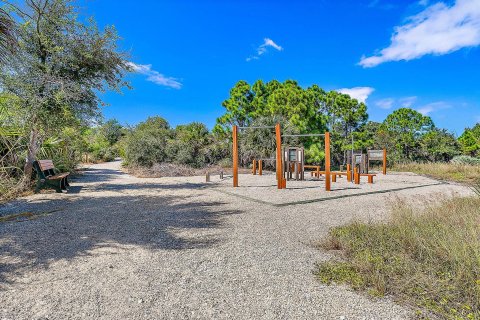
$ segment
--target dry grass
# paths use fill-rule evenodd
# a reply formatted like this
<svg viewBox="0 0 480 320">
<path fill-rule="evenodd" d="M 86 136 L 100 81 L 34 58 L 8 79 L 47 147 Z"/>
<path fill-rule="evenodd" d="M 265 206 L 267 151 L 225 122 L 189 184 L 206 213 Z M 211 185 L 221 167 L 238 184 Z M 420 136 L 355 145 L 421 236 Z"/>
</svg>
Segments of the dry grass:
<svg viewBox="0 0 480 320">
<path fill-rule="evenodd" d="M 436 179 L 447 180 L 465 183 L 471 183 L 476 181 L 480 176 L 480 166 L 476 165 L 472 165 L 448 163 L 422 163 L 410 162 L 412 163 L 395 164 L 391 170 L 402 172 L 413 172 L 419 174 L 426 175 Z"/>
<path fill-rule="evenodd" d="M 0 204 L 5 202 L 31 193 L 31 189 L 30 184 L 25 178 L 16 179 L 0 172 Z"/>
<path fill-rule="evenodd" d="M 392 295 L 401 301 L 421 307 L 420 316 L 425 316 L 425 310 L 445 319 L 480 319 L 480 197 L 468 197 L 438 201 L 436 206 L 429 205 L 419 213 L 417 209 L 413 208 L 401 201 L 394 206 L 392 221 L 385 223 L 355 223 L 331 230 L 328 238 L 322 243 L 322 247 L 329 250 L 339 250 L 341 260 L 337 262 L 330 262 L 319 264 L 316 273 L 320 280 L 325 283 L 346 283 L 359 290 L 365 290 L 375 296 Z"/>
</svg>

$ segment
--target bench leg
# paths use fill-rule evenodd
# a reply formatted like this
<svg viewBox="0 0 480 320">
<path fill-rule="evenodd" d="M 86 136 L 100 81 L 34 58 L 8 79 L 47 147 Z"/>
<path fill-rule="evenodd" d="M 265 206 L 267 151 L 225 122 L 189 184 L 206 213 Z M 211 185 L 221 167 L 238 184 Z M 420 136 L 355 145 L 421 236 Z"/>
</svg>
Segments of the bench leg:
<svg viewBox="0 0 480 320">
<path fill-rule="evenodd" d="M 368 176 L 368 183 L 373 184 L 373 176 Z"/>
<path fill-rule="evenodd" d="M 36 194 L 40 192 L 41 186 L 40 182 L 37 182 L 34 193 L 36 193 Z"/>
<path fill-rule="evenodd" d="M 336 182 L 336 176 L 337 178 L 336 174 L 333 174 L 332 177 L 332 182 Z"/>
<path fill-rule="evenodd" d="M 66 183 L 66 178 L 62 178 L 60 184 L 61 189 L 63 190 L 67 190 Z"/>
</svg>

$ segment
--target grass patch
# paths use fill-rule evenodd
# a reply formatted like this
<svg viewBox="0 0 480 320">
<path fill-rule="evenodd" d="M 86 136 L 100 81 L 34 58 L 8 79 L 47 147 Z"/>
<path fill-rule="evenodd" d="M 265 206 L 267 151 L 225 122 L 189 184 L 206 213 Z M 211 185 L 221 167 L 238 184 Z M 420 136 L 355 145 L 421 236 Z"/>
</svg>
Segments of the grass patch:
<svg viewBox="0 0 480 320">
<path fill-rule="evenodd" d="M 446 319 L 480 319 L 480 197 L 461 198 L 460 197 L 442 201 L 434 206 L 428 206 L 420 212 L 403 202 L 394 204 L 392 220 L 386 223 L 356 223 L 332 229 L 329 235 L 321 245 L 325 249 L 334 250 L 341 256 L 341 261 L 318 264 L 315 272 L 320 281 L 327 284 L 332 283 L 347 284 L 358 290 L 364 290 L 375 296 L 393 295 L 399 300 L 419 307 Z"/>
<path fill-rule="evenodd" d="M 480 165 L 473 165 L 453 163 L 422 163 L 410 162 L 412 163 L 395 164 L 391 169 L 392 171 L 407 172 L 412 172 L 429 176 L 437 179 L 455 181 L 465 183 L 471 183 L 476 181 L 480 176 Z"/>
</svg>

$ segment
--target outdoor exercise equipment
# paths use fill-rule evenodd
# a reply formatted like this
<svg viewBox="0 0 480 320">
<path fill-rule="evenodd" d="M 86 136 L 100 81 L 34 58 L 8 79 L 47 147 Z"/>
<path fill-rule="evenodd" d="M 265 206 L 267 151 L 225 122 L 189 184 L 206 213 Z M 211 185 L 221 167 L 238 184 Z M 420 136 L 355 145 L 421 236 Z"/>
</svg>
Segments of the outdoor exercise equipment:
<svg viewBox="0 0 480 320">
<path fill-rule="evenodd" d="M 370 162 L 373 161 L 381 161 L 382 163 L 382 171 L 385 176 L 387 171 L 386 169 L 387 161 L 387 152 L 385 148 L 382 150 L 367 150 L 367 168 L 371 167 L 370 166 Z"/>
<path fill-rule="evenodd" d="M 273 161 L 271 160 L 275 161 L 275 159 L 253 159 L 252 164 L 252 174 L 255 175 L 257 174 L 257 169 L 258 171 L 258 175 L 262 175 L 263 173 L 263 162 L 264 160 Z"/>
<path fill-rule="evenodd" d="M 276 166 L 277 188 L 280 189 L 285 189 L 287 179 L 285 178 L 286 174 L 285 170 L 284 161 L 282 154 L 285 154 L 282 148 L 282 137 L 308 137 L 323 136 L 325 140 L 325 187 L 326 191 L 331 191 L 330 151 L 330 135 L 329 131 L 324 134 L 288 134 L 282 136 L 280 123 L 276 123 L 275 127 L 267 126 L 257 126 L 245 127 L 233 126 L 232 130 L 233 140 L 232 149 L 233 147 L 233 187 L 238 187 L 238 129 L 258 129 L 275 128 L 276 152 Z M 256 174 L 256 164 L 254 161 L 252 173 Z M 304 160 L 304 155 L 302 155 L 302 163 Z M 301 171 L 304 174 L 304 166 Z M 297 167 L 297 172 L 300 172 L 300 171 Z M 259 171 L 261 165 L 259 163 Z M 319 172 L 318 168 L 317 172 Z"/>
<path fill-rule="evenodd" d="M 276 126 L 253 126 L 247 127 L 233 126 L 232 130 L 233 140 L 232 149 L 233 161 L 233 187 L 239 187 L 238 180 L 238 129 L 270 129 L 275 128 L 276 138 L 276 144 L 277 148 L 276 155 L 276 168 L 277 184 L 277 188 L 280 189 L 286 188 L 286 181 L 282 174 L 281 143 L 281 129 L 280 124 L 276 124 Z M 255 170 L 252 170 L 252 173 L 256 173 L 256 165 L 254 161 Z"/>
<path fill-rule="evenodd" d="M 293 179 L 298 181 L 299 180 L 304 180 L 304 149 L 300 147 L 292 147 L 288 146 L 283 149 L 283 154 L 284 156 L 283 161 L 284 165 L 283 168 L 283 172 L 287 180 Z"/>
<path fill-rule="evenodd" d="M 351 166 L 357 167 L 359 174 L 363 175 L 365 174 L 369 174 L 370 166 L 371 161 L 382 161 L 382 171 L 384 175 L 386 175 L 387 153 L 386 149 L 381 150 L 367 150 L 367 153 L 365 155 L 362 151 L 348 150 L 347 153 L 347 163 L 353 165 Z"/>
</svg>

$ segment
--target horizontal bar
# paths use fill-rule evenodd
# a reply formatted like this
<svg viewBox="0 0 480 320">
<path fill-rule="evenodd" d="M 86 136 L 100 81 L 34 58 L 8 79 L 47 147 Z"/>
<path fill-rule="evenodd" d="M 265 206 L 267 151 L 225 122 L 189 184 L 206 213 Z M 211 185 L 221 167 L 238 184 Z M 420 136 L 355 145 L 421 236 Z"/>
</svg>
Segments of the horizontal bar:
<svg viewBox="0 0 480 320">
<path fill-rule="evenodd" d="M 310 137 L 321 136 L 325 136 L 325 134 L 288 134 L 286 135 L 282 135 L 282 137 Z"/>
<path fill-rule="evenodd" d="M 275 126 L 257 126 L 241 127 L 240 126 L 237 128 L 242 129 L 264 129 L 275 128 Z"/>
</svg>

